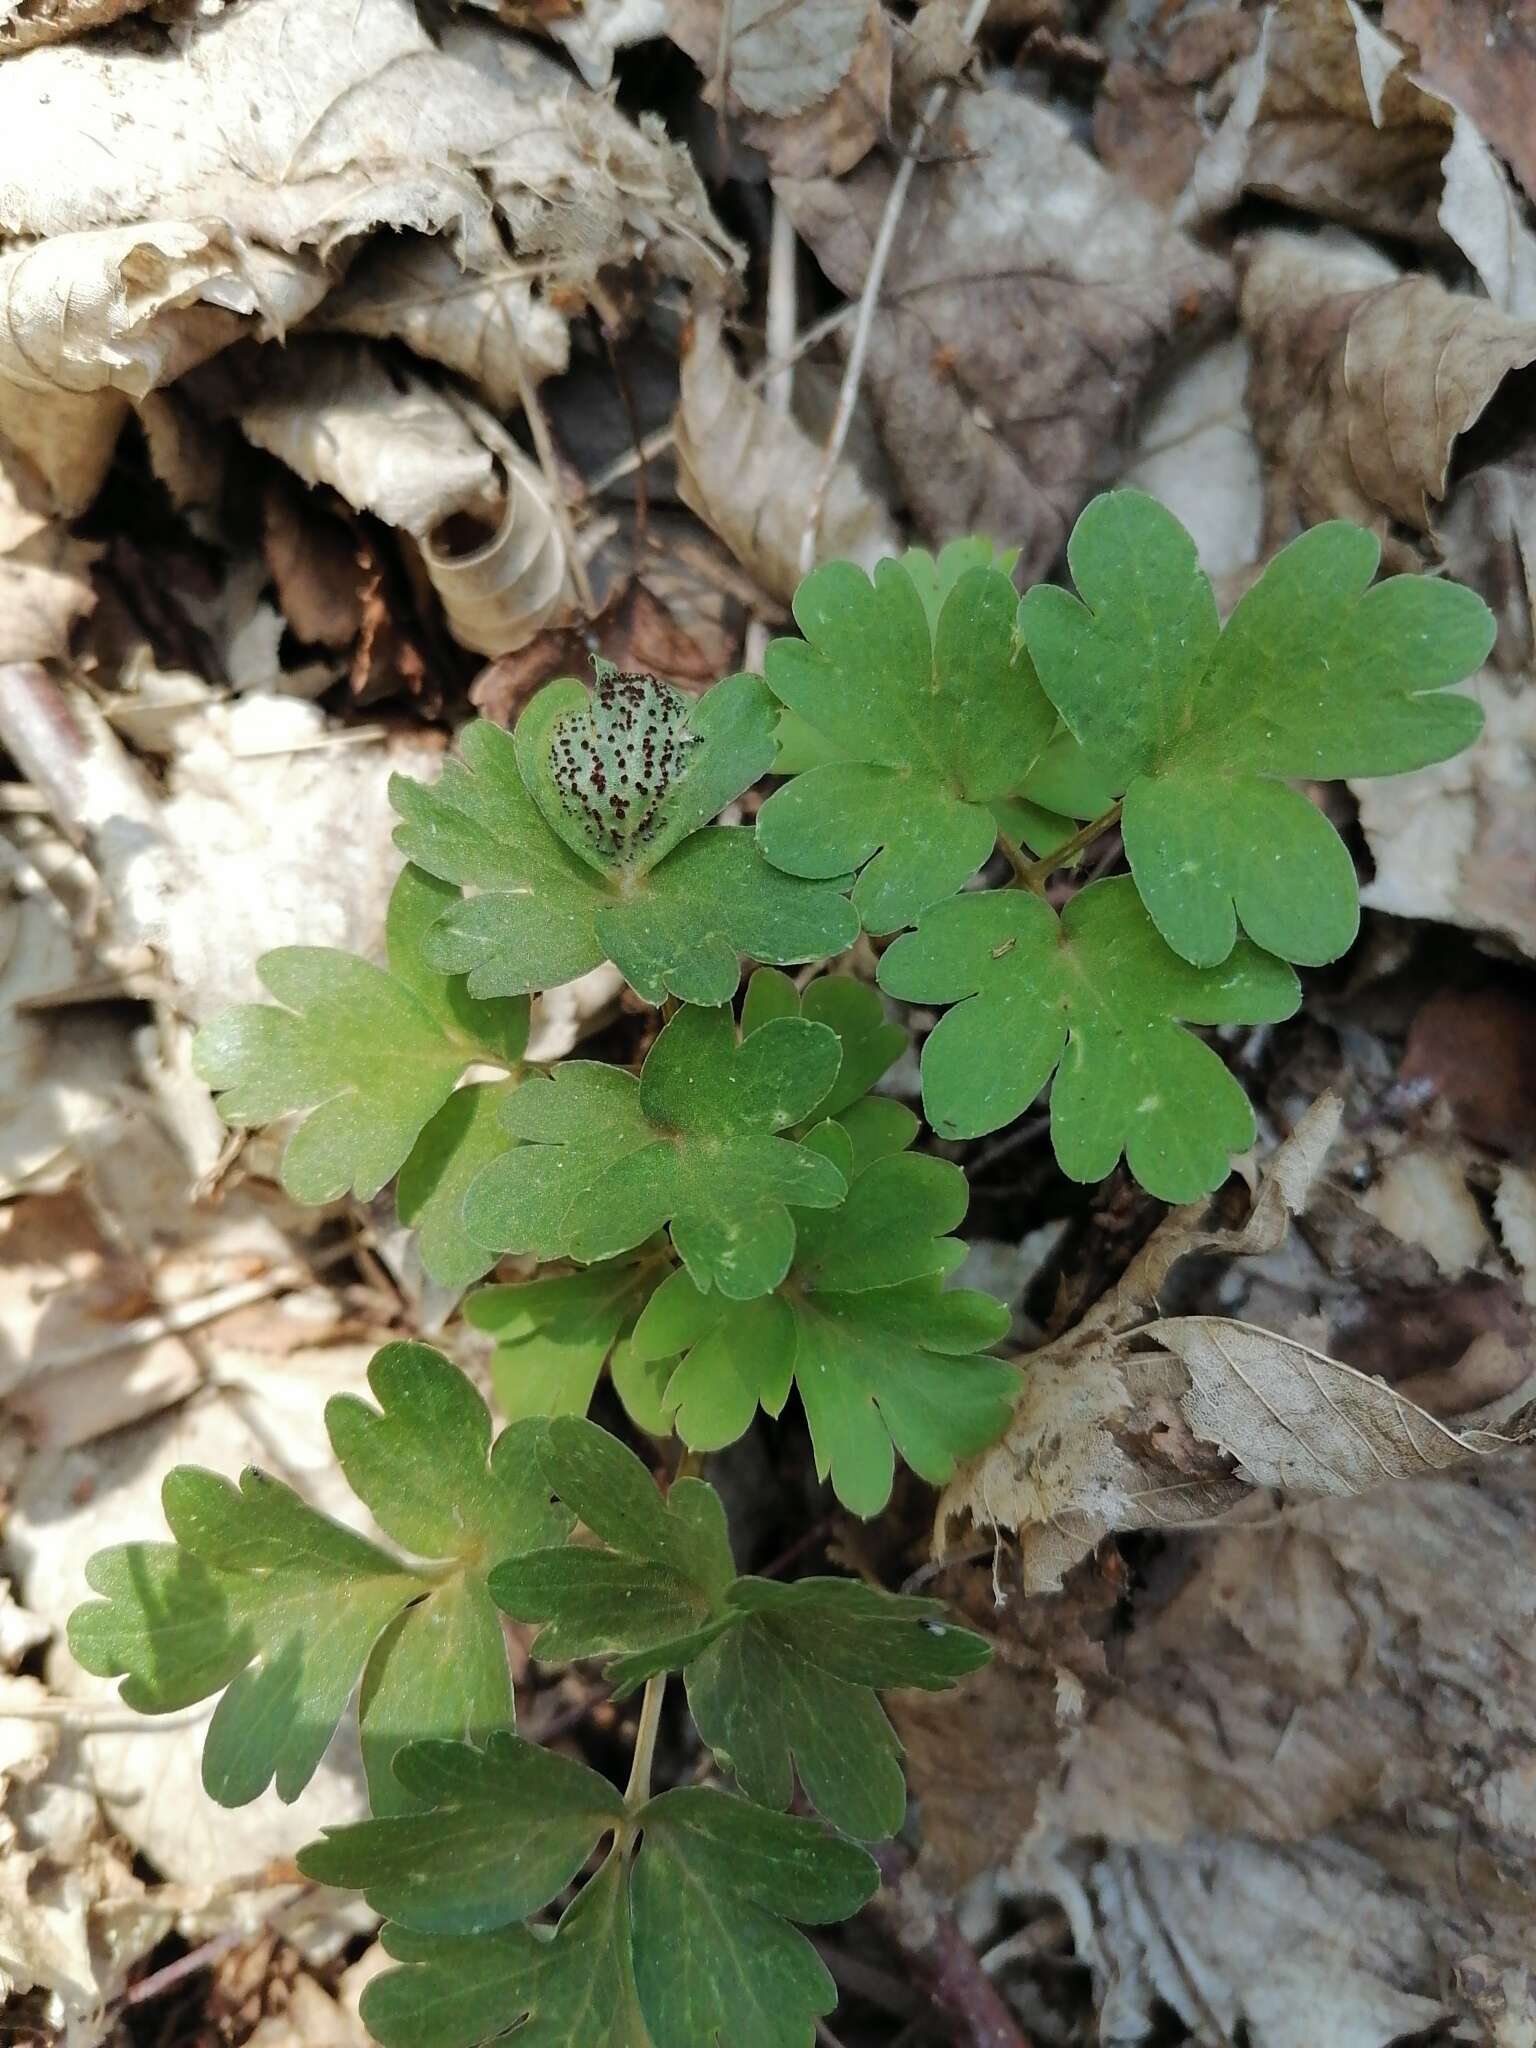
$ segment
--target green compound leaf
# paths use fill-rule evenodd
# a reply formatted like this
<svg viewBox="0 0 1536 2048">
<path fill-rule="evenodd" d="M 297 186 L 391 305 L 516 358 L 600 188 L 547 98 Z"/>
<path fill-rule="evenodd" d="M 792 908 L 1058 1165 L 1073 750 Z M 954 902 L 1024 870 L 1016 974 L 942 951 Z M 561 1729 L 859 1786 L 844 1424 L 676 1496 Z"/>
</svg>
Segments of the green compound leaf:
<svg viewBox="0 0 1536 2048">
<path fill-rule="evenodd" d="M 727 1002 L 738 986 L 740 953 L 783 964 L 838 954 L 857 936 L 857 916 L 838 889 L 791 878 L 767 865 L 749 828 L 705 826 L 704 821 L 765 771 L 773 755 L 766 695 L 755 678 L 732 678 L 699 700 L 653 743 L 653 762 L 665 753 L 676 773 L 667 790 L 618 812 L 597 803 L 595 777 L 617 779 L 616 759 L 644 743 L 612 733 L 588 735 L 577 767 L 562 767 L 563 788 L 548 769 L 552 748 L 577 750 L 570 728 L 594 723 L 581 685 L 553 685 L 534 699 L 514 736 L 482 720 L 460 735 L 461 762 L 449 762 L 433 788 L 398 778 L 390 787 L 402 820 L 395 840 L 421 867 L 477 893 L 445 910 L 424 943 L 439 968 L 464 975 L 477 996 L 525 994 L 570 980 L 610 958 L 646 1001 Z M 652 684 L 647 697 L 687 703 Z"/>
<path fill-rule="evenodd" d="M 524 1141 L 482 1173 L 469 1190 L 464 1213 L 470 1232 L 488 1247 L 591 1262 L 632 1250 L 669 1224 L 673 1246 L 700 1286 L 743 1300 L 767 1293 L 783 1278 L 794 1253 L 796 1208 L 832 1208 L 844 1197 L 845 1177 L 830 1159 L 779 1134 L 805 1117 L 832 1090 L 841 1061 L 837 1035 L 825 1025 L 775 1016 L 738 1042 L 729 1009 L 681 1009 L 657 1036 L 638 1082 L 617 1069 L 567 1062 L 549 1082 L 530 1080 L 509 1100 L 504 1113 L 509 1132 Z"/>
<path fill-rule="evenodd" d="M 1289 959 L 1313 964 L 1337 957 L 1354 937 L 1359 912 L 1352 861 L 1329 823 L 1286 779 L 1395 774 L 1444 759 L 1468 745 L 1482 727 L 1478 704 L 1447 689 L 1479 667 L 1493 643 L 1493 617 L 1472 591 L 1427 577 L 1400 575 L 1371 586 L 1381 552 L 1374 536 L 1340 521 L 1316 526 L 1277 554 L 1221 630 L 1210 585 L 1188 534 L 1168 510 L 1138 492 L 1118 490 L 1090 503 L 1073 531 L 1067 555 L 1080 597 L 1043 585 L 1022 599 L 1019 624 L 1044 687 L 1078 739 L 1125 791 L 1122 827 L 1128 859 L 1147 907 L 1170 946 L 1197 965 L 1215 965 L 1231 952 L 1239 922 L 1256 943 Z"/>
<path fill-rule="evenodd" d="M 813 2048 L 815 2019 L 837 2004 L 836 1985 L 812 1945 L 789 1923 L 828 1924 L 855 1914 L 879 1888 L 879 1871 L 869 1854 L 808 1821 L 766 1812 L 717 1791 L 677 1788 L 649 1802 L 637 1817 L 645 1835 L 632 1881 L 634 1971 L 640 2005 L 655 2048 Z"/>
<path fill-rule="evenodd" d="M 623 1823 L 624 1801 L 608 1782 L 583 1764 L 554 1754 L 506 1733 L 495 1733 L 482 1748 L 446 1741 L 421 1741 L 398 1750 L 392 1766 L 403 1790 L 418 1809 L 326 1830 L 321 1841 L 302 1851 L 298 1864 L 303 1874 L 320 1883 L 362 1891 L 376 1912 L 420 1932 L 463 1935 L 487 1932 L 525 1918 L 547 1904 L 576 1876 L 604 1834 Z"/>
<path fill-rule="evenodd" d="M 772 796 L 758 814 L 758 839 L 770 862 L 792 874 L 820 879 L 862 869 L 852 897 L 866 930 L 882 934 L 912 923 L 922 908 L 958 889 L 990 856 L 997 832 L 988 801 L 1017 790 L 1055 731 L 1056 719 L 1015 633 L 1016 594 L 999 570 L 972 569 L 954 581 L 931 630 L 921 590 L 901 563 L 883 562 L 871 581 L 851 563 L 832 563 L 812 573 L 797 593 L 794 613 L 806 639 L 771 642 L 765 662 L 768 685 L 788 709 L 836 747 L 844 758 L 811 768 Z"/>
<path fill-rule="evenodd" d="M 502 1155 L 511 1142 L 500 1116 L 515 1081 L 469 1085 L 456 1089 L 422 1131 L 400 1172 L 396 1190 L 397 1211 L 401 1222 L 416 1231 L 419 1253 L 427 1274 L 443 1288 L 461 1290 L 480 1278 L 495 1262 L 496 1255 L 470 1237 L 462 1216 L 467 1189 L 483 1168 Z"/>
<path fill-rule="evenodd" d="M 910 1684 L 933 1690 L 948 1686 L 987 1660 L 985 1639 L 943 1621 L 937 1603 L 884 1594 L 851 1581 L 822 1579 L 787 1585 L 746 1578 L 728 1596 L 737 1617 L 686 1668 L 690 1710 L 702 1736 L 750 1799 L 783 1810 L 791 1801 L 796 1772 L 813 1807 L 835 1826 L 860 1840 L 884 1839 L 899 1830 L 907 1805 L 899 1742 L 872 1688 Z"/>
<path fill-rule="evenodd" d="M 841 1146 L 851 1185 L 844 1204 L 823 1214 L 798 1216 L 797 1258 L 786 1283 L 771 1297 L 742 1305 L 700 1292 L 685 1271 L 664 1280 L 640 1316 L 629 1347 L 638 1362 L 679 1361 L 666 1374 L 661 1404 L 684 1442 L 700 1450 L 717 1449 L 743 1435 L 759 1407 L 776 1416 L 795 1384 L 807 1416 L 818 1470 L 849 1509 L 865 1517 L 879 1512 L 890 1496 L 896 1451 L 924 1478 L 941 1485 L 958 1461 L 993 1442 L 1007 1424 L 1018 1381 L 1015 1367 L 981 1355 L 1007 1334 L 1008 1312 L 990 1296 L 941 1286 L 964 1257 L 964 1245 L 950 1235 L 967 1208 L 964 1175 L 949 1163 L 882 1147 L 892 1138 L 909 1143 L 915 1121 L 898 1105 L 868 1104 L 895 1111 L 865 1160 L 855 1157 L 848 1129 L 823 1125 L 806 1145 Z M 847 1114 L 857 1133 L 861 1103 Z"/>
<path fill-rule="evenodd" d="M 714 1790 L 678 1790 L 651 1800 L 634 1817 L 642 1838 L 632 1866 L 616 1850 L 564 1914 L 552 1936 L 521 1925 L 478 1937 L 452 1937 L 391 1925 L 383 1934 L 385 1949 L 402 1966 L 374 1979 L 364 1991 L 361 2017 L 382 2048 L 466 2048 L 508 2037 L 522 2048 L 813 2048 L 815 2018 L 836 2005 L 836 1989 L 818 1956 L 790 1922 L 821 1924 L 850 1916 L 874 1894 L 879 1874 L 868 1854 L 810 1822 L 761 1812 Z"/>
<path fill-rule="evenodd" d="M 485 1059 L 515 1068 L 527 1043 L 528 1006 L 525 1001 L 474 1002 L 458 978 L 434 971 L 420 956 L 423 934 L 457 897 L 457 891 L 408 866 L 394 888 L 388 922 L 389 971 L 331 948 L 285 947 L 265 954 L 256 965 L 263 984 L 282 1006 L 245 1005 L 226 1010 L 199 1031 L 194 1048 L 195 1071 L 220 1094 L 219 1111 L 232 1126 L 261 1125 L 298 1111 L 304 1118 L 285 1148 L 281 1171 L 284 1186 L 299 1201 L 322 1204 L 352 1191 L 370 1200 L 403 1165 L 419 1135 L 444 1104 L 467 1063 Z"/>
<path fill-rule="evenodd" d="M 466 1321 L 496 1338 L 489 1371 L 500 1408 L 510 1418 L 585 1414 L 601 1372 L 663 1274 L 672 1268 L 663 1250 L 625 1256 L 576 1272 L 476 1290 L 463 1304 Z"/>
<path fill-rule="evenodd" d="M 664 1503 L 641 1462 L 589 1423 L 552 1424 L 543 1457 L 551 1486 L 603 1542 L 603 1550 L 579 1544 L 509 1559 L 492 1577 L 497 1603 L 519 1620 L 544 1622 L 534 1653 L 544 1659 L 611 1656 L 610 1675 L 620 1695 L 659 1672 L 682 1668 L 699 1731 L 753 1800 L 782 1809 L 790 1802 L 796 1769 L 810 1802 L 834 1825 L 866 1839 L 890 1834 L 900 1823 L 905 1803 L 899 1745 L 872 1689 L 887 1686 L 944 1687 L 986 1660 L 985 1641 L 945 1620 L 937 1602 L 899 1598 L 847 1581 L 820 1579 L 785 1587 L 763 1579 L 735 1577 L 717 1495 L 700 1481 L 678 1481 Z"/>
<path fill-rule="evenodd" d="M 479 1937 L 443 1937 L 388 1925 L 381 1936 L 386 1952 L 402 1966 L 372 1979 L 363 1992 L 361 2015 L 370 2035 L 385 2048 L 472 2048 L 510 2034 L 518 2048 L 653 2048 L 638 2009 L 633 1979 L 628 1888 L 622 1857 L 614 1852 L 567 1910 L 550 1939 L 522 1925 Z"/>
<path fill-rule="evenodd" d="M 997 1129 L 1022 1113 L 1056 1072 L 1051 1101 L 1052 1140 L 1063 1171 L 1081 1182 L 1103 1178 L 1123 1153 L 1133 1174 L 1150 1192 L 1171 1203 L 1192 1201 L 1224 1180 L 1233 1155 L 1253 1143 L 1254 1120 L 1246 1095 L 1216 1053 L 1180 1025 L 1273 1021 L 1293 1014 L 1301 997 L 1291 968 L 1242 941 L 1219 968 L 1194 968 L 1162 941 L 1127 877 L 1092 883 L 1071 900 L 1059 920 L 1042 899 L 1018 890 L 977 893 L 938 906 L 882 957 L 880 984 L 904 1000 L 955 1004 L 932 1031 L 923 1053 L 924 1104 L 931 1124 L 945 1137 L 975 1136 Z"/>
<path fill-rule="evenodd" d="M 347 1479 L 387 1534 L 415 1556 L 442 1562 L 413 1567 L 316 1511 L 285 1484 L 248 1469 L 237 1488 L 213 1473 L 181 1466 L 167 1476 L 162 1497 L 175 1544 L 127 1544 L 98 1554 L 87 1566 L 87 1583 L 104 1598 L 75 1610 L 68 1635 L 78 1662 L 102 1676 L 122 1676 L 124 1702 L 142 1713 L 165 1713 L 220 1692 L 202 1755 L 205 1787 L 222 1805 L 243 1805 L 275 1781 L 280 1797 L 293 1801 L 311 1777 L 360 1678 L 363 1751 L 376 1811 L 404 1797 L 388 1766 L 402 1739 L 427 1734 L 463 1737 L 510 1725 L 513 1707 L 504 1643 L 484 1579 L 488 1567 L 514 1550 L 544 1547 L 570 1529 L 570 1516 L 552 1505 L 538 1460 L 539 1426 L 520 1424 L 491 1445 L 491 1417 L 465 1377 L 427 1346 L 398 1342 L 378 1352 L 368 1375 L 379 1409 L 346 1395 L 328 1404 L 326 1426 Z"/>
<path fill-rule="evenodd" d="M 565 1417 L 549 1422 L 542 1447 L 542 1466 L 550 1487 L 606 1547 L 554 1547 L 507 1559 L 492 1576 L 491 1591 L 498 1605 L 521 1620 L 546 1622 L 534 1645 L 536 1655 L 546 1661 L 663 1650 L 655 1669 L 669 1669 L 671 1651 L 710 1623 L 735 1575 L 724 1514 L 714 1489 L 695 1479 L 679 1480 L 664 1500 L 642 1462 L 604 1431 L 581 1418 Z"/>
</svg>

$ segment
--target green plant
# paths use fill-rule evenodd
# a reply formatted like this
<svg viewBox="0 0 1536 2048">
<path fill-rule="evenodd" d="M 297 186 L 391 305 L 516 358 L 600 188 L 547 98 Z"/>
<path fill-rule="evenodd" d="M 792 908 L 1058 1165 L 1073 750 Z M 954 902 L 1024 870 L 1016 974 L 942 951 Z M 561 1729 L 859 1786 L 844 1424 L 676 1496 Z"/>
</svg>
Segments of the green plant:
<svg viewBox="0 0 1536 2048">
<path fill-rule="evenodd" d="M 955 1284 L 968 1191 L 960 1166 L 915 1149 L 919 1119 L 878 1086 L 909 1041 L 861 972 L 822 972 L 864 932 L 883 939 L 877 991 L 942 1010 L 922 1049 L 922 1103 L 941 1138 L 973 1138 L 1012 1122 L 1050 1082 L 1050 1133 L 1063 1171 L 1087 1181 L 1125 1162 L 1152 1194 L 1184 1202 L 1214 1189 L 1255 1134 L 1252 1108 L 1217 1050 L 1190 1029 L 1283 1019 L 1300 1000 L 1293 964 L 1335 958 L 1357 926 L 1354 867 L 1331 825 L 1288 778 L 1396 772 L 1446 757 L 1477 732 L 1473 700 L 1446 692 L 1487 654 L 1493 621 L 1470 593 L 1427 578 L 1372 583 L 1377 543 L 1349 526 L 1318 527 L 1276 557 L 1222 627 L 1187 534 L 1152 500 L 1120 491 L 1087 508 L 1068 548 L 1077 590 L 1012 590 L 1011 559 L 974 540 L 863 572 L 837 562 L 808 577 L 794 606 L 803 637 L 771 644 L 764 679 L 736 675 L 691 703 L 647 676 L 549 685 L 510 733 L 475 723 L 434 788 L 396 784 L 404 867 L 389 910 L 387 972 L 339 953 L 288 947 L 258 964 L 275 1004 L 233 1009 L 201 1032 L 196 1059 L 231 1124 L 294 1119 L 280 1171 L 299 1199 L 372 1198 L 391 1180 L 430 1274 L 462 1291 L 512 1253 L 545 1270 L 470 1292 L 464 1317 L 495 1340 L 490 1373 L 504 1428 L 460 1371 L 423 1344 L 385 1346 L 369 1374 L 376 1405 L 339 1397 L 326 1412 L 337 1461 L 393 1551 L 326 1518 L 272 1478 L 173 1471 L 163 1494 L 173 1544 L 129 1544 L 96 1557 L 71 1644 L 134 1708 L 159 1713 L 220 1693 L 203 1753 L 206 1788 L 223 1803 L 301 1792 L 355 1695 L 373 1818 L 330 1832 L 300 1859 L 313 1878 L 367 1893 L 399 1966 L 369 1987 L 364 2015 L 386 2045 L 463 2048 L 509 2031 L 532 2048 L 803 2048 L 834 1991 L 796 1927 L 854 1912 L 878 1882 L 864 1844 L 900 1827 L 904 1780 L 879 1688 L 948 1686 L 984 1661 L 987 1645 L 937 1606 L 845 1581 L 740 1575 L 718 1496 L 693 1467 L 799 1393 L 819 1473 L 858 1516 L 886 1505 L 897 1456 L 936 1483 L 1005 1428 L 1020 1368 L 993 1356 L 1009 1318 L 993 1298 Z M 602 1659 L 617 1697 L 644 1687 L 628 1788 L 518 1738 L 501 1616 L 536 1625 L 539 1660 Z M 528 1066 L 529 995 L 608 959 L 663 1017 L 637 1070 L 595 1060 Z M 650 1787 L 664 1688 L 678 1673 L 703 1744 L 738 1789 Z M 663 1492 L 643 1460 L 585 1417 L 604 1369 L 637 1435 L 685 1445 Z M 1047 892 L 1118 823 L 1130 873 Z M 770 769 L 786 778 L 749 825 L 713 822 Z M 534 1921 L 588 1874 L 551 1929 Z M 759 964 L 735 1009 L 742 954 Z M 1001 879 L 970 887 L 998 853 Z"/>
</svg>

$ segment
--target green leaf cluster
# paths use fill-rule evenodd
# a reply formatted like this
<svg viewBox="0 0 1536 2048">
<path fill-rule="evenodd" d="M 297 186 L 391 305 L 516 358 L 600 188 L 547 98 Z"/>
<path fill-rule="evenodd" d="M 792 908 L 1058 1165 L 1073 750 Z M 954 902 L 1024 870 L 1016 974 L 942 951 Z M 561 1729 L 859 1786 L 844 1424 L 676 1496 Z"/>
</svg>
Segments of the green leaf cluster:
<svg viewBox="0 0 1536 2048">
<path fill-rule="evenodd" d="M 600 1542 L 547 1547 L 504 1561 L 491 1576 L 492 1594 L 517 1619 L 544 1623 L 534 1653 L 548 1662 L 603 1656 L 620 1693 L 664 1671 L 684 1673 L 691 1713 L 705 1741 L 751 1801 L 779 1809 L 789 1806 L 796 1773 L 809 1802 L 832 1825 L 861 1839 L 878 1839 L 899 1827 L 906 1802 L 896 1737 L 875 1695 L 876 1687 L 945 1687 L 986 1661 L 985 1640 L 945 1620 L 940 1603 L 885 1594 L 846 1580 L 812 1579 L 786 1584 L 736 1574 L 719 1496 L 702 1480 L 681 1478 L 663 1501 L 641 1462 L 593 1423 L 569 1416 L 549 1423 L 540 1452 L 550 1489 Z"/>
<path fill-rule="evenodd" d="M 359 1889 L 389 1920 L 383 1945 L 400 1966 L 374 1979 L 364 1991 L 361 2017 L 382 2048 L 468 2048 L 508 2033 L 533 2048 L 693 2048 L 727 2042 L 746 2048 L 811 2048 L 815 2019 L 836 2005 L 836 1987 L 814 1948 L 792 1923 L 817 1924 L 846 1918 L 874 1895 L 879 1871 L 867 1852 L 810 1821 L 777 1814 L 711 1789 L 676 1789 L 630 1806 L 594 1771 L 507 1736 L 493 1736 L 483 1749 L 432 1741 L 403 1750 L 395 1763 L 403 1788 L 421 1810 L 335 1829 L 299 1857 L 302 1871 L 320 1882 Z M 551 1903 L 606 1840 L 604 1860 L 551 1930 L 526 1925 L 528 1915 Z"/>
<path fill-rule="evenodd" d="M 244 1805 L 274 1783 L 282 1799 L 293 1801 L 311 1778 L 355 1693 L 374 1811 L 388 1811 L 404 1797 L 389 1764 L 401 1743 L 430 1734 L 468 1740 L 513 1725 L 513 1696 L 505 1644 L 488 1577 L 499 1561 L 562 1539 L 571 1514 L 553 1503 L 538 1457 L 540 1424 L 515 1422 L 494 1437 L 491 1415 L 467 1378 L 431 1347 L 402 1341 L 379 1350 L 368 1371 L 376 1406 L 348 1394 L 329 1401 L 325 1420 L 333 1450 L 350 1487 L 403 1558 L 313 1508 L 286 1484 L 250 1467 L 236 1484 L 198 1467 L 178 1467 L 167 1476 L 161 1496 L 173 1543 L 134 1542 L 100 1552 L 89 1563 L 86 1580 L 99 1598 L 76 1609 L 69 1626 L 70 1649 L 87 1671 L 122 1678 L 121 1697 L 138 1712 L 167 1713 L 220 1693 L 202 1753 L 204 1787 L 220 1805 Z"/>
</svg>

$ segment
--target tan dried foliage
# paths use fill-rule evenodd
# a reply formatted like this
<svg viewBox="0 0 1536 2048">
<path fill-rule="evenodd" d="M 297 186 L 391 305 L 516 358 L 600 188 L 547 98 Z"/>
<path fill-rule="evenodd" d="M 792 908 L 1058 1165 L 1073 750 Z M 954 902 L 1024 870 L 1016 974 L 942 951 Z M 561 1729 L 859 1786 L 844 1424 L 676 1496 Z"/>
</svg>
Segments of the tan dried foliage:
<svg viewBox="0 0 1536 2048">
<path fill-rule="evenodd" d="M 937 540 L 970 531 L 1004 534 L 1023 547 L 1021 575 L 1037 576 L 1055 559 L 1080 503 L 1118 464 L 1140 400 L 1183 345 L 1194 346 L 1229 303 L 1228 267 L 1175 230 L 1156 209 L 1128 194 L 1072 139 L 1061 116 L 1017 94 L 991 90 L 967 97 L 913 180 L 873 325 L 864 383 L 903 498 L 922 533 Z M 825 271 L 850 296 L 862 290 L 894 172 L 881 157 L 842 181 L 778 179 L 775 186 Z"/>
<path fill-rule="evenodd" d="M 725 346 L 718 310 L 699 315 L 683 365 L 675 447 L 680 495 L 772 597 L 788 603 L 799 579 L 799 550 L 822 452 L 791 416 L 773 411 L 740 377 Z M 821 543 L 825 556 L 847 557 L 870 567 L 883 555 L 897 552 L 899 544 L 887 513 L 845 461 L 834 473 L 821 519 Z"/>
<path fill-rule="evenodd" d="M 1536 362 L 1536 320 L 1515 320 L 1480 298 L 1450 291 L 1428 275 L 1397 277 L 1373 251 L 1279 231 L 1260 238 L 1245 263 L 1239 311 L 1254 354 L 1248 406 L 1267 466 L 1267 540 L 1271 548 L 1325 518 L 1348 518 L 1384 534 L 1394 521 L 1428 536 L 1436 507 L 1446 498 L 1455 448 L 1517 374 Z"/>
</svg>

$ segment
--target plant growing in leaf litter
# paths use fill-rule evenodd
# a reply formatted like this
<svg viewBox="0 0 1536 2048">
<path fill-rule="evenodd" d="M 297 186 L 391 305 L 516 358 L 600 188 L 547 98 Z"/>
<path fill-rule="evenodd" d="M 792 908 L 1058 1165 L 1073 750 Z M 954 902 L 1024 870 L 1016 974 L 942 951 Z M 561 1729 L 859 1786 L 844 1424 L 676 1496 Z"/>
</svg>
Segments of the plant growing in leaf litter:
<svg viewBox="0 0 1536 2048">
<path fill-rule="evenodd" d="M 944 1007 L 921 1057 L 926 1120 L 947 1139 L 998 1130 L 1050 1086 L 1051 1139 L 1064 1172 L 1087 1181 L 1125 1161 L 1152 1194 L 1185 1202 L 1214 1189 L 1255 1134 L 1251 1107 L 1216 1051 L 1187 1026 L 1270 1022 L 1298 1005 L 1294 963 L 1323 963 L 1349 946 L 1358 917 L 1352 862 L 1330 824 L 1289 779 L 1394 773 L 1448 757 L 1477 733 L 1477 705 L 1446 690 L 1486 656 L 1493 621 L 1470 592 L 1420 577 L 1374 583 L 1376 541 L 1345 524 L 1316 527 L 1275 558 L 1222 627 L 1188 534 L 1152 500 L 1122 491 L 1090 504 L 1068 546 L 1075 589 L 1012 590 L 1009 558 L 974 540 L 863 571 L 834 562 L 801 585 L 795 638 L 692 703 L 646 676 L 548 686 L 511 733 L 475 723 L 435 787 L 396 784 L 404 867 L 389 909 L 387 970 L 324 949 L 284 948 L 258 963 L 275 1004 L 233 1009 L 203 1030 L 196 1055 L 231 1124 L 296 1117 L 281 1176 L 298 1199 L 372 1198 L 391 1180 L 431 1275 L 462 1290 L 514 1252 L 554 1270 L 469 1294 L 466 1319 L 491 1335 L 502 1432 L 467 1378 L 425 1345 L 389 1344 L 369 1371 L 375 1404 L 339 1396 L 326 1413 L 337 1461 L 394 1552 L 337 1525 L 273 1478 L 173 1471 L 163 1493 L 173 1544 L 129 1544 L 94 1558 L 71 1644 L 134 1708 L 161 1713 L 221 1692 L 203 1751 L 206 1789 L 224 1804 L 303 1790 L 355 1693 L 373 1818 L 330 1831 L 300 1859 L 309 1876 L 367 1894 L 398 1966 L 368 1987 L 364 2018 L 390 2048 L 465 2048 L 508 2032 L 538 2048 L 802 2048 L 835 1993 L 800 1924 L 847 1917 L 878 1884 L 866 1843 L 901 1825 L 904 1782 L 880 1687 L 945 1687 L 985 1660 L 986 1644 L 930 1603 L 831 1578 L 782 1583 L 737 1574 L 719 1496 L 688 1467 L 800 1395 L 819 1472 L 857 1515 L 885 1506 L 897 1456 L 936 1483 L 1004 1429 L 1019 1373 L 991 1355 L 1009 1318 L 990 1296 L 953 1286 L 967 1193 L 960 1168 L 915 1150 L 918 1118 L 875 1087 L 907 1043 L 873 988 L 835 971 L 795 984 L 783 966 L 831 960 L 864 931 L 886 939 L 878 986 L 896 1000 Z M 604 1659 L 618 1695 L 645 1687 L 628 1790 L 518 1738 L 500 1616 L 540 1624 L 539 1659 Z M 526 1067 L 529 995 L 608 960 L 666 1017 L 638 1073 L 587 1060 Z M 650 1790 L 662 1688 L 680 1672 L 697 1730 L 737 1789 Z M 638 1430 L 689 1448 L 665 1495 L 635 1455 L 584 1417 L 604 1367 Z M 1043 881 L 1118 821 L 1130 870 L 1050 904 Z M 770 770 L 788 777 L 747 827 L 712 821 Z M 1007 887 L 968 887 L 999 848 L 1013 873 Z M 535 1919 L 591 1871 L 552 1929 Z M 734 1015 L 742 954 L 760 964 Z"/>
</svg>

